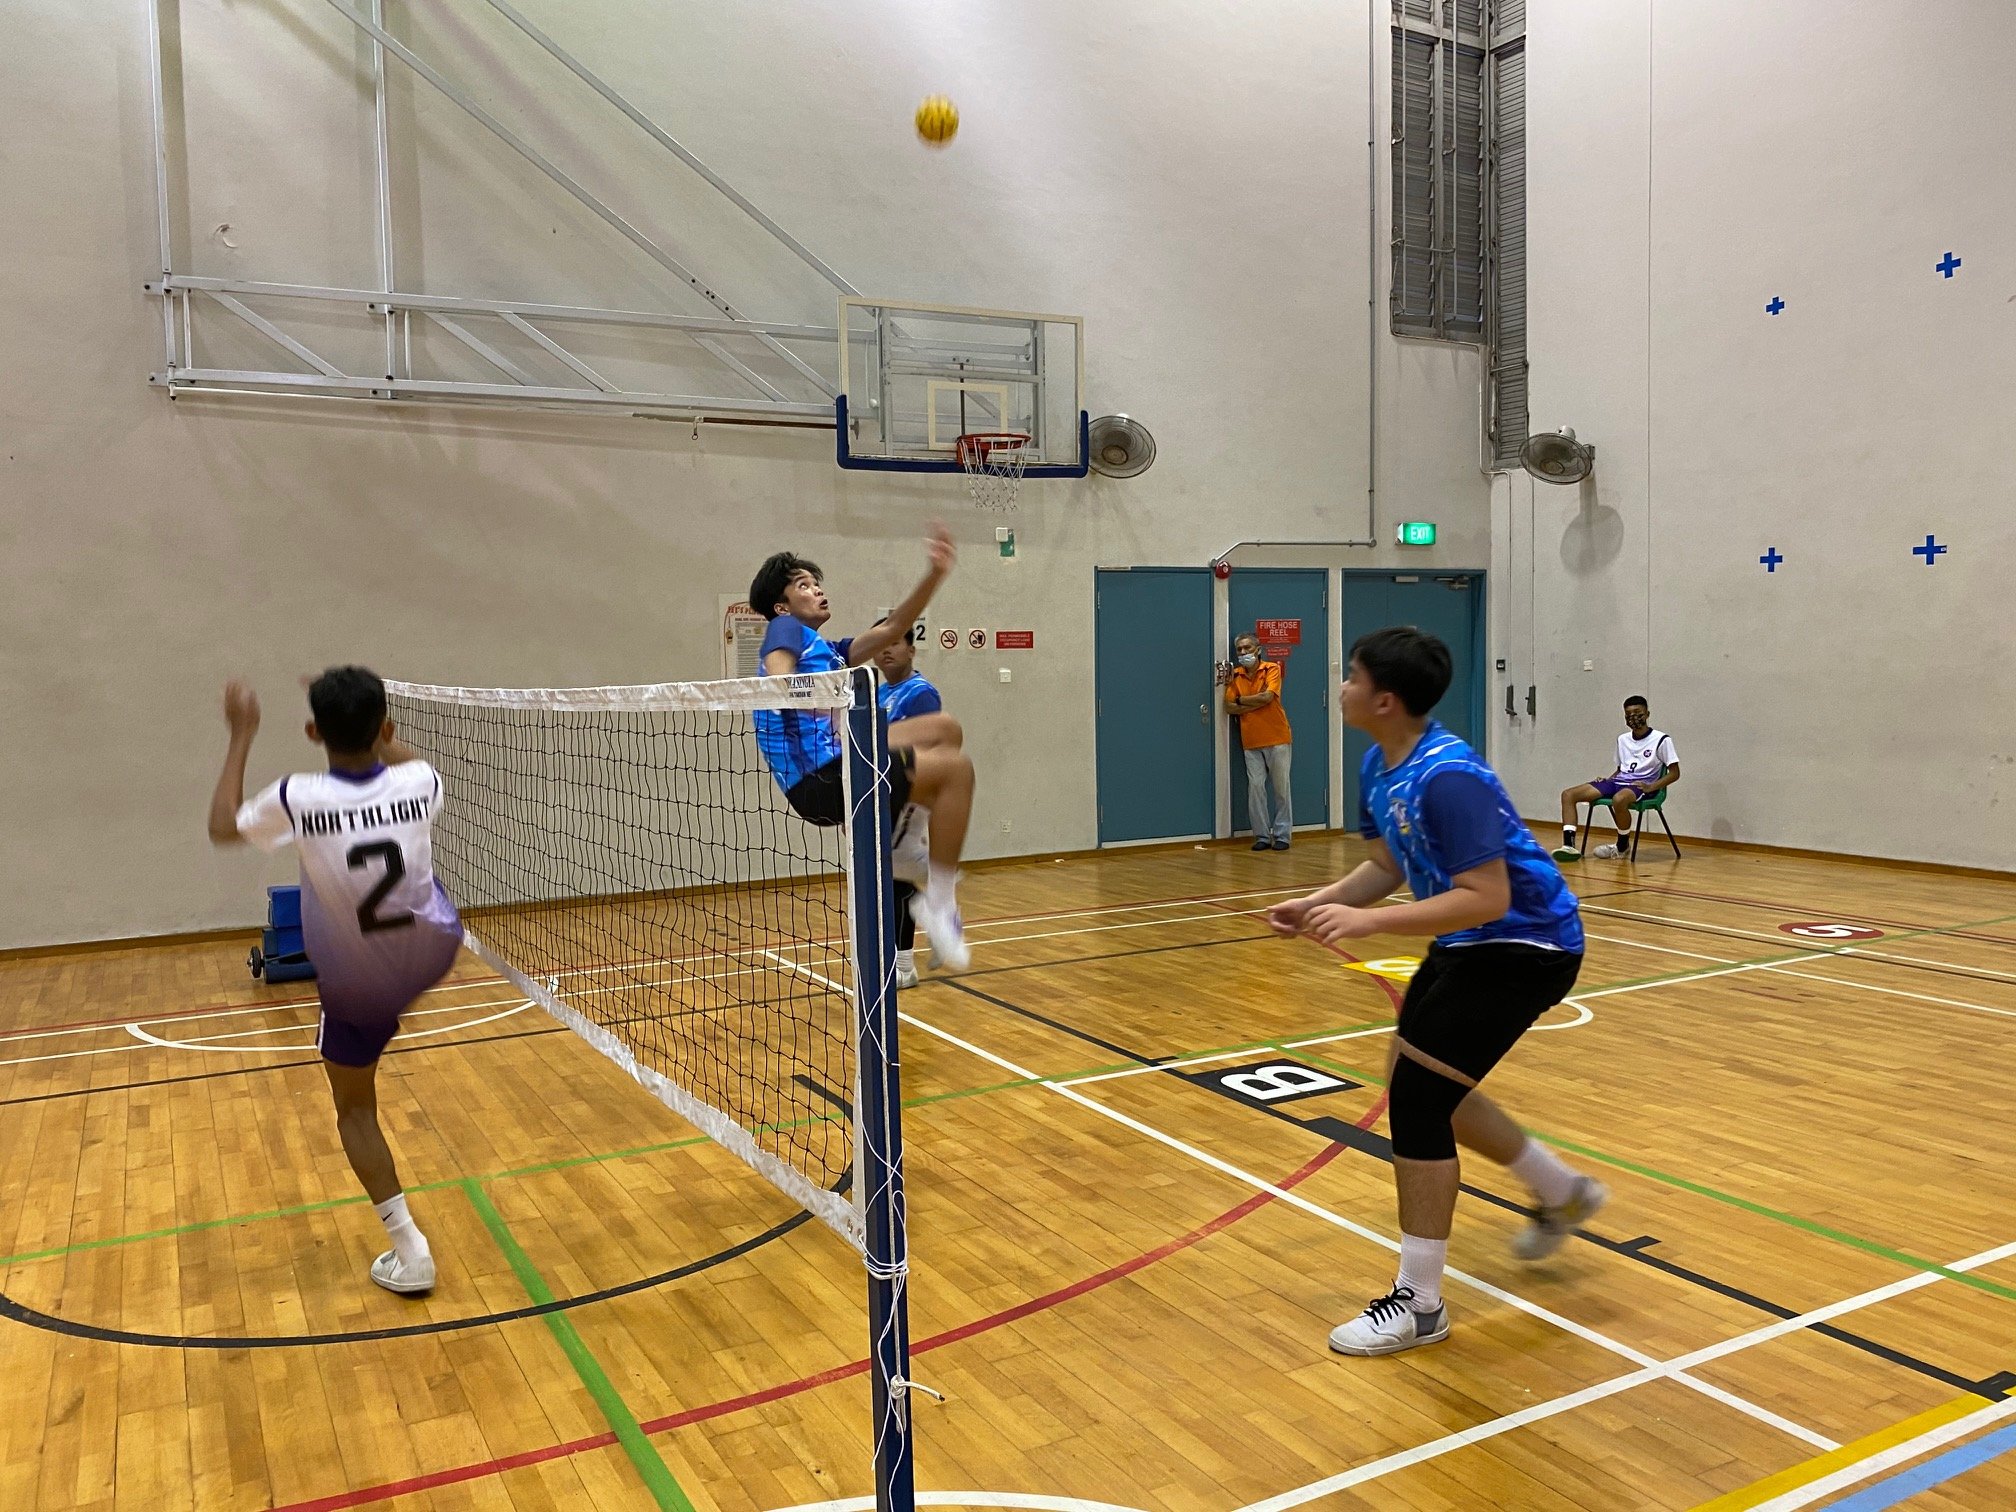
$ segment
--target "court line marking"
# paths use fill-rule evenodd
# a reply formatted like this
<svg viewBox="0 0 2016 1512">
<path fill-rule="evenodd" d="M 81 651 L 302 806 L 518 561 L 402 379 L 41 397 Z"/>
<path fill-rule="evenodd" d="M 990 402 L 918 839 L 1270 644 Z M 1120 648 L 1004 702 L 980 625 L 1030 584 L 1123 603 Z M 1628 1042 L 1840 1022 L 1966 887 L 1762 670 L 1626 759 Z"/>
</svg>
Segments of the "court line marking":
<svg viewBox="0 0 2016 1512">
<path fill-rule="evenodd" d="M 137 1022 L 124 1025 L 127 1032 L 145 1045 L 171 1049 L 210 1053 L 256 1054 L 265 1053 L 296 1053 L 317 1047 L 317 1039 L 283 1045 L 237 1045 L 211 1042 L 220 1039 L 291 1032 L 319 1025 L 284 1025 L 223 1036 L 210 1036 L 187 1040 L 166 1039 L 152 1035 Z M 413 1039 L 457 1032 L 509 1018 L 534 1006 L 528 999 L 482 1018 L 410 1031 L 401 1031 L 398 1038 Z"/>
<path fill-rule="evenodd" d="M 1025 1509 L 1029 1512 L 1139 1512 L 1121 1505 L 1081 1498 L 1033 1493 L 969 1491 L 965 1492 L 933 1492 L 919 1490 L 913 1499 L 918 1506 L 991 1509 L 996 1508 Z M 775 1512 L 872 1512 L 878 1503 L 873 1494 L 829 1501 L 799 1504 Z"/>
<path fill-rule="evenodd" d="M 1889 1468 L 1904 1463 L 1946 1443 L 2016 1414 L 2016 1398 L 2010 1398 L 1926 1433 L 1759 1505 L 1754 1512 L 1792 1512 Z"/>
<path fill-rule="evenodd" d="M 2015 1019 L 2016 1011 L 1986 1005 L 1861 982 L 1851 982 L 1810 973 L 1790 970 L 1782 966 L 1766 966 L 1761 969 L 1788 976 L 1832 986 L 1845 986 L 1871 992 Z"/>
<path fill-rule="evenodd" d="M 1988 1400 L 1969 1392 L 1846 1444 L 1839 1450 L 1805 1460 L 1697 1505 L 1690 1512 L 1752 1512 L 1761 1504 L 1784 1493 L 1810 1484 L 1837 1470 L 1855 1464 L 1892 1447 L 1977 1411 Z"/>
<path fill-rule="evenodd" d="M 1450 1266 L 1444 1274 L 1501 1302 L 1643 1367 L 1649 1378 L 1668 1377 L 1816 1447 L 1831 1451 L 1839 1444 L 1760 1405 L 1686 1374 L 1684 1365 L 1662 1364 L 1643 1352 L 1460 1269 Z M 1190 1144 L 1082 1094 L 1069 1086 L 1041 1081 L 1051 1091 L 1240 1182 L 1271 1193 L 1285 1202 L 1395 1254 L 1399 1249 L 1398 1242 Z M 1027 1069 L 910 1014 L 898 1014 L 903 1021 L 1018 1076 L 1034 1076 Z"/>
</svg>

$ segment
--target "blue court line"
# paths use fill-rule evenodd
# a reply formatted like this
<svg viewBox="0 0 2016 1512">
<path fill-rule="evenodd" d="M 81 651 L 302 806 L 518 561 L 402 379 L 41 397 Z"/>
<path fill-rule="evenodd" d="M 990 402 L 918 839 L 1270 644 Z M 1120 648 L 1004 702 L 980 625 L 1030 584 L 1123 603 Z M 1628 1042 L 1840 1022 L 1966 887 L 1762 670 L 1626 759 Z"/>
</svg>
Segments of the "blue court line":
<svg viewBox="0 0 2016 1512">
<path fill-rule="evenodd" d="M 1845 1500 L 1831 1504 L 1827 1512 L 1882 1512 L 1923 1491 L 1938 1485 L 2016 1448 L 2016 1426 L 2010 1426 L 1953 1449 L 1917 1467 L 1871 1486 Z"/>
</svg>

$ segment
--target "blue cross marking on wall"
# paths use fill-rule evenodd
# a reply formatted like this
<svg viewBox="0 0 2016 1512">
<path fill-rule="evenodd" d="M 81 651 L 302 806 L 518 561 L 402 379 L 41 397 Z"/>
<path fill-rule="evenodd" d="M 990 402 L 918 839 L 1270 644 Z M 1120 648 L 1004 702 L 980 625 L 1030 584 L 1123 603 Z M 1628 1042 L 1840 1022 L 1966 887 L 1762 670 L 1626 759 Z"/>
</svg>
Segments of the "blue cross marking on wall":
<svg viewBox="0 0 2016 1512">
<path fill-rule="evenodd" d="M 1768 573 L 1775 573 L 1776 566 L 1785 559 L 1774 546 L 1768 549 L 1766 554 L 1758 559 L 1760 563 L 1766 566 Z"/>
<path fill-rule="evenodd" d="M 1926 566 L 1936 565 L 1936 558 L 1950 549 L 1946 546 L 1938 544 L 1934 535 L 1928 534 L 1923 545 L 1912 547 L 1912 553 L 1923 556 Z"/>
<path fill-rule="evenodd" d="M 1948 250 L 1942 260 L 1934 265 L 1936 271 L 1940 271 L 1945 278 L 1949 280 L 1953 277 L 1955 272 L 1962 264 L 1963 260 Z"/>
<path fill-rule="evenodd" d="M 1780 313 L 1787 306 L 1782 297 L 1775 296 L 1765 307 L 1768 313 L 1774 316 Z"/>
</svg>

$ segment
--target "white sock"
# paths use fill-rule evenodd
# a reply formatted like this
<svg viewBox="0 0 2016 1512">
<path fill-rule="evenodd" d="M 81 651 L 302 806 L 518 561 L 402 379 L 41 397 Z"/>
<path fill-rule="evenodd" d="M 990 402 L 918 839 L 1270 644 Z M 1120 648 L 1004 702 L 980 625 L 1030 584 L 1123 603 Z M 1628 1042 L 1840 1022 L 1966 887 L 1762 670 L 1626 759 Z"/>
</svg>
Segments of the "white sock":
<svg viewBox="0 0 2016 1512">
<path fill-rule="evenodd" d="M 405 1194 L 401 1192 L 385 1202 L 374 1205 L 401 1264 L 410 1264 L 430 1258 L 431 1251 L 427 1241 L 410 1215 Z"/>
<path fill-rule="evenodd" d="M 1538 1141 L 1528 1138 L 1519 1155 L 1509 1164 L 1508 1169 L 1526 1183 L 1544 1207 L 1559 1207 L 1568 1202 L 1573 1195 L 1578 1177 L 1575 1172 L 1564 1164 L 1552 1151 Z"/>
<path fill-rule="evenodd" d="M 934 861 L 929 864 L 925 893 L 927 903 L 935 912 L 948 913 L 956 910 L 956 891 L 957 869 Z"/>
<path fill-rule="evenodd" d="M 1397 1285 L 1413 1291 L 1415 1311 L 1431 1312 L 1442 1305 L 1442 1278 L 1446 1260 L 1447 1243 L 1402 1233 L 1400 1253 L 1401 1259 Z"/>
<path fill-rule="evenodd" d="M 899 971 L 915 974 L 915 950 L 911 949 L 901 949 L 896 952 L 896 963 Z"/>
</svg>

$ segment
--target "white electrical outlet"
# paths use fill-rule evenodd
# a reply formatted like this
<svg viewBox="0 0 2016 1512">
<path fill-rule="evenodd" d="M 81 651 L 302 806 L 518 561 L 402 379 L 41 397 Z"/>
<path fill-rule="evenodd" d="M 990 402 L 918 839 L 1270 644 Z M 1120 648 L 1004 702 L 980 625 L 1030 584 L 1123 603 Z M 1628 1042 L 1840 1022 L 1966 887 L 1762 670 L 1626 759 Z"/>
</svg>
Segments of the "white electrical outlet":
<svg viewBox="0 0 2016 1512">
<path fill-rule="evenodd" d="M 1582 670 L 1586 672 L 1590 672 L 1594 670 L 1595 664 L 1593 660 L 1585 659 L 1582 665 Z"/>
<path fill-rule="evenodd" d="M 1001 820 L 1001 832 L 1004 834 L 1012 833 L 1012 820 L 1006 819 Z"/>
<path fill-rule="evenodd" d="M 1012 682 L 1012 669 L 1005 667 L 999 669 L 999 681 L 1004 684 Z"/>
</svg>

